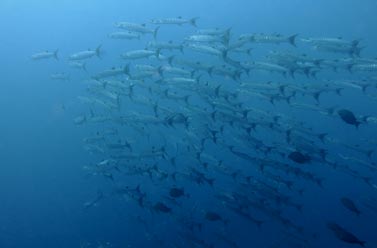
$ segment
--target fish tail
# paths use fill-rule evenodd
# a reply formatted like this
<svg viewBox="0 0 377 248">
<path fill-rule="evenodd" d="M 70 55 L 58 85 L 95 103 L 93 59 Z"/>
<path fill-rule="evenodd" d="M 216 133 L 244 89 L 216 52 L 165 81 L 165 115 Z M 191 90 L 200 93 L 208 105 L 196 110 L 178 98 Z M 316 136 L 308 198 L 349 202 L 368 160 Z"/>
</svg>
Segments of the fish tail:
<svg viewBox="0 0 377 248">
<path fill-rule="evenodd" d="M 290 36 L 288 39 L 289 43 L 295 47 L 297 47 L 296 43 L 296 39 L 298 35 L 299 34 L 297 34 Z"/>
<path fill-rule="evenodd" d="M 190 24 L 195 27 L 197 27 L 197 23 L 196 22 L 199 18 L 200 17 L 196 17 L 191 19 L 190 20 Z"/>
<path fill-rule="evenodd" d="M 157 68 L 157 73 L 158 71 L 159 76 L 163 77 L 164 76 L 163 73 L 163 66 L 162 65 Z"/>
<path fill-rule="evenodd" d="M 168 57 L 168 63 L 171 67 L 173 61 L 175 57 L 173 54 L 172 56 Z"/>
<path fill-rule="evenodd" d="M 261 228 L 263 223 L 265 222 L 261 221 L 257 221 L 256 223 L 258 228 L 260 229 Z"/>
<path fill-rule="evenodd" d="M 188 95 L 184 97 L 184 102 L 187 104 L 185 105 L 189 105 L 189 98 L 192 96 Z"/>
<path fill-rule="evenodd" d="M 352 43 L 352 47 L 356 48 L 360 42 L 360 41 L 358 38 L 357 40 L 353 40 Z"/>
<path fill-rule="evenodd" d="M 227 45 L 229 45 L 230 38 L 230 34 L 231 28 L 228 28 L 225 32 L 223 36 L 224 43 Z"/>
<path fill-rule="evenodd" d="M 247 55 L 251 56 L 251 51 L 254 49 L 250 48 L 246 50 Z"/>
<path fill-rule="evenodd" d="M 130 76 L 130 66 L 128 63 L 124 68 L 123 70 L 126 75 Z"/>
<path fill-rule="evenodd" d="M 86 63 L 83 63 L 82 69 L 86 72 L 87 72 L 87 70 Z"/>
<path fill-rule="evenodd" d="M 155 39 L 157 39 L 157 35 L 160 28 L 160 26 L 159 26 L 157 27 L 156 27 L 153 33 L 154 40 Z"/>
<path fill-rule="evenodd" d="M 101 55 L 102 51 L 101 50 L 102 44 L 101 44 L 96 48 L 95 53 L 96 51 L 96 56 L 99 58 L 101 58 L 102 54 Z"/>
<path fill-rule="evenodd" d="M 353 56 L 360 57 L 360 55 L 361 51 L 366 47 L 354 47 L 353 51 L 352 49 L 352 54 Z"/>
<path fill-rule="evenodd" d="M 358 129 L 360 124 L 362 123 L 360 121 L 356 121 L 355 125 L 356 129 Z"/>
<path fill-rule="evenodd" d="M 228 51 L 230 50 L 226 49 L 222 51 L 222 57 L 225 61 L 228 57 Z"/>
<path fill-rule="evenodd" d="M 161 49 L 160 48 L 156 50 L 156 57 L 159 58 L 160 58 Z"/>
<path fill-rule="evenodd" d="M 56 49 L 54 53 L 54 57 L 56 60 L 60 60 L 59 59 L 58 55 L 59 49 Z"/>
<path fill-rule="evenodd" d="M 347 65 L 346 69 L 351 73 L 353 73 L 353 70 L 354 64 L 349 64 L 351 65 Z"/>
</svg>

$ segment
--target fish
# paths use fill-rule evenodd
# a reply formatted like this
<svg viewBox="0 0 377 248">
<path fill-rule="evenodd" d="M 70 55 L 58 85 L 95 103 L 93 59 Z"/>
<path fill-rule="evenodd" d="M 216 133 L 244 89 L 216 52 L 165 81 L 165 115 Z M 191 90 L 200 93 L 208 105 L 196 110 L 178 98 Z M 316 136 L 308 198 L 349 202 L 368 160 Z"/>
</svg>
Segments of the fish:
<svg viewBox="0 0 377 248">
<path fill-rule="evenodd" d="M 73 68 L 75 68 L 83 70 L 87 72 L 86 63 L 77 61 L 71 61 L 70 63 L 69 61 L 69 66 Z"/>
<path fill-rule="evenodd" d="M 346 243 L 351 244 L 357 244 L 363 247 L 365 247 L 365 243 L 367 242 L 359 240 L 356 236 L 345 229 L 339 225 L 334 222 L 327 222 L 327 226 L 335 235 L 338 239 Z"/>
<path fill-rule="evenodd" d="M 92 76 L 93 79 L 98 80 L 106 78 L 120 76 L 125 75 L 129 75 L 130 71 L 129 65 L 127 65 L 122 68 L 116 68 L 114 67 L 110 69 L 106 70 L 103 71 L 96 74 L 97 75 Z"/>
<path fill-rule="evenodd" d="M 158 51 L 167 50 L 171 51 L 178 50 L 179 50 L 182 54 L 184 50 L 184 46 L 181 44 L 176 44 L 172 41 L 167 42 L 163 42 L 151 41 L 152 42 L 148 42 L 146 46 L 147 49 L 158 50 Z M 168 58 L 169 60 L 172 58 Z"/>
<path fill-rule="evenodd" d="M 98 191 L 97 194 L 96 198 L 95 198 L 92 200 L 84 203 L 84 209 L 88 209 L 92 207 L 96 207 L 100 201 L 104 198 L 104 194 L 100 191 Z"/>
<path fill-rule="evenodd" d="M 140 33 L 133 32 L 127 31 L 129 32 L 114 32 L 109 34 L 108 37 L 112 39 L 123 39 L 132 40 L 137 39 L 135 40 L 140 40 L 141 36 Z"/>
<path fill-rule="evenodd" d="M 185 47 L 191 50 L 201 53 L 218 56 L 218 57 L 225 58 L 227 57 L 227 50 L 220 50 L 216 48 L 207 45 L 191 44 L 186 44 L 186 46 Z"/>
<path fill-rule="evenodd" d="M 79 52 L 72 54 L 69 56 L 69 60 L 73 61 L 78 60 L 83 60 L 91 58 L 95 56 L 99 58 L 101 58 L 101 53 L 102 53 L 101 49 L 102 45 L 99 45 L 95 50 L 87 49 L 89 50 Z"/>
<path fill-rule="evenodd" d="M 185 188 L 181 188 L 173 187 L 171 188 L 170 188 L 169 192 L 169 196 L 173 197 L 174 198 L 179 198 L 186 195 L 184 189 Z"/>
<path fill-rule="evenodd" d="M 284 43 L 288 43 L 295 47 L 296 47 L 296 37 L 298 36 L 297 34 L 290 36 L 286 36 L 279 34 L 274 34 L 270 35 L 266 34 L 255 34 L 251 35 L 246 35 L 240 36 L 239 40 L 247 40 L 248 42 L 255 43 L 268 43 L 277 44 Z"/>
<path fill-rule="evenodd" d="M 154 205 L 153 206 L 153 210 L 157 212 L 165 213 L 169 213 L 172 212 L 172 209 L 164 204 L 165 203 L 159 202 L 158 202 Z"/>
<path fill-rule="evenodd" d="M 157 38 L 158 30 L 159 32 L 159 27 L 154 28 L 156 29 L 151 29 L 146 27 L 146 24 L 139 24 L 127 22 L 117 22 L 113 25 L 116 27 L 121 29 L 125 29 L 132 32 L 143 34 L 152 34 L 155 39 Z"/>
<path fill-rule="evenodd" d="M 185 41 L 188 42 L 208 43 L 216 43 L 227 44 L 229 41 L 229 37 L 223 36 L 204 35 L 199 35 L 199 34 L 197 35 L 192 35 L 185 38 Z"/>
<path fill-rule="evenodd" d="M 65 73 L 53 73 L 55 74 L 51 74 L 50 77 L 53 80 L 67 81 L 71 79 L 70 78 L 69 74 Z"/>
<path fill-rule="evenodd" d="M 208 29 L 200 29 L 196 31 L 197 34 L 202 35 L 222 36 L 225 36 L 230 37 L 231 28 L 224 29 L 218 28 L 210 28 Z"/>
<path fill-rule="evenodd" d="M 131 197 L 129 198 L 136 200 L 138 204 L 140 207 L 144 207 L 145 201 L 147 194 L 142 192 L 139 184 L 137 187 L 133 189 L 128 186 L 124 187 L 119 187 L 114 189 L 114 193 L 118 195 Z"/>
<path fill-rule="evenodd" d="M 215 222 L 220 221 L 224 223 L 226 225 L 228 224 L 228 220 L 223 219 L 219 214 L 213 211 L 206 211 L 205 214 L 205 219 L 211 222 Z"/>
<path fill-rule="evenodd" d="M 357 120 L 357 119 L 353 113 L 352 111 L 345 109 L 341 109 L 337 111 L 337 113 L 341 119 L 342 120 L 346 123 L 352 125 L 354 125 L 357 129 L 361 123 L 361 122 Z"/>
<path fill-rule="evenodd" d="M 355 40 L 351 41 L 345 40 L 342 38 L 341 37 L 337 38 L 331 38 L 322 37 L 318 38 L 302 38 L 301 41 L 309 43 L 313 45 L 320 46 L 322 45 L 327 46 L 331 46 L 350 47 L 355 47 L 359 44 L 360 40 Z"/>
<path fill-rule="evenodd" d="M 340 200 L 343 206 L 345 207 L 352 212 L 359 216 L 361 214 L 360 210 L 356 207 L 355 203 L 350 199 L 346 197 L 342 197 Z"/>
<path fill-rule="evenodd" d="M 31 58 L 33 60 L 41 60 L 53 58 L 56 60 L 59 60 L 58 55 L 59 50 L 58 49 L 52 52 L 48 51 L 37 53 L 32 55 Z"/>
<path fill-rule="evenodd" d="M 197 27 L 196 21 L 200 18 L 196 17 L 189 19 L 185 19 L 179 16 L 180 17 L 174 18 L 168 18 L 156 19 L 152 19 L 151 22 L 152 24 L 161 25 L 178 25 L 189 24 L 195 27 Z"/>
<path fill-rule="evenodd" d="M 147 50 L 133 50 L 135 51 L 131 51 L 124 53 L 123 53 L 119 56 L 123 59 L 130 60 L 140 59 L 149 58 L 152 56 L 159 56 L 159 50 L 155 51 Z"/>
<path fill-rule="evenodd" d="M 302 153 L 298 151 L 294 151 L 290 153 L 289 152 L 288 158 L 294 162 L 300 164 L 305 164 L 310 162 L 311 161 L 311 157 L 308 155 Z"/>
</svg>

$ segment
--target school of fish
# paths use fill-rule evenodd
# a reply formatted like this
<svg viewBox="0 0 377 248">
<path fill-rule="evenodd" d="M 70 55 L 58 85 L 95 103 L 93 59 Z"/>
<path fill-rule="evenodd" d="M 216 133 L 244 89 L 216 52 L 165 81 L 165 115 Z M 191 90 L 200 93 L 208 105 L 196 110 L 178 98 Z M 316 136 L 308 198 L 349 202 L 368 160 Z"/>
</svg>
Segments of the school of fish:
<svg viewBox="0 0 377 248">
<path fill-rule="evenodd" d="M 304 216 L 309 210 L 301 203 L 308 187 L 314 186 L 324 191 L 332 173 L 344 175 L 350 183 L 357 182 L 371 189 L 377 189 L 376 139 L 357 135 L 364 128 L 374 128 L 377 118 L 367 113 L 359 114 L 342 105 L 349 94 L 361 94 L 373 106 L 377 98 L 377 59 L 363 57 L 362 39 L 348 40 L 342 38 L 306 37 L 302 34 L 254 33 L 237 34 L 230 28 L 202 28 L 199 24 L 200 18 L 173 18 L 151 19 L 147 25 L 120 21 L 104 37 L 112 42 L 138 42 L 140 49 L 120 51 L 114 59 L 116 66 L 93 72 L 88 65 L 91 60 L 101 60 L 107 47 L 100 46 L 61 57 L 59 50 L 40 52 L 31 56 L 32 60 L 56 60 L 82 72 L 86 89 L 77 99 L 79 107 L 87 110 L 75 118 L 74 123 L 89 135 L 83 140 L 83 146 L 91 155 L 84 169 L 87 174 L 105 178 L 111 190 L 99 190 L 98 195 L 83 205 L 87 210 L 108 198 L 123 198 L 146 212 L 137 219 L 151 238 L 161 247 L 242 247 L 235 236 L 226 234 L 239 223 L 250 226 L 249 234 L 267 233 L 272 222 L 284 230 L 284 238 L 271 241 L 269 247 L 311 247 L 316 234 L 306 229 L 298 216 Z M 330 219 L 323 219 L 323 226 L 340 244 L 368 247 L 368 243 L 356 229 Z M 345 191 L 334 196 L 343 208 L 356 216 L 363 215 L 363 208 L 377 213 L 377 198 L 352 199 Z M 159 228 L 148 226 L 148 214 L 160 216 L 176 227 L 174 237 L 168 242 L 159 237 Z M 322 123 L 332 122 L 341 128 L 348 130 L 359 143 L 343 140 L 341 135 L 333 134 Z M 182 40 L 167 41 L 159 38 L 161 32 L 168 32 L 172 28 L 180 28 L 187 33 Z M 67 81 L 74 80 L 67 71 L 50 74 L 52 80 Z M 317 122 L 308 122 L 300 115 L 312 116 Z M 83 243 L 81 247 L 93 247 Z"/>
</svg>

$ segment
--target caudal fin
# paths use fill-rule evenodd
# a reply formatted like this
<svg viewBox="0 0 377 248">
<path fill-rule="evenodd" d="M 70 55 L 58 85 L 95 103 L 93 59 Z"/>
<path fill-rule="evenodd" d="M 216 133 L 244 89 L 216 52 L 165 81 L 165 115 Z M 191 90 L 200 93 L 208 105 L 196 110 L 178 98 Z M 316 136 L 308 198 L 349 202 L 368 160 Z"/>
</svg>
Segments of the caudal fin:
<svg viewBox="0 0 377 248">
<path fill-rule="evenodd" d="M 54 58 L 57 60 L 59 60 L 58 55 L 58 51 L 60 50 L 56 49 L 58 50 L 55 50 L 54 54 Z"/>
<path fill-rule="evenodd" d="M 160 26 L 156 27 L 153 33 L 153 36 L 155 40 L 157 37 L 158 32 L 160 28 Z"/>
<path fill-rule="evenodd" d="M 96 55 L 98 58 L 102 58 L 102 50 L 101 49 L 102 45 L 100 45 L 96 48 L 95 52 L 96 50 Z"/>
<path fill-rule="evenodd" d="M 196 22 L 199 18 L 200 17 L 196 17 L 191 19 L 190 20 L 190 24 L 195 27 L 197 27 L 197 23 Z"/>
<path fill-rule="evenodd" d="M 296 44 L 296 39 L 298 35 L 299 34 L 294 34 L 296 35 L 293 35 L 288 38 L 289 43 L 295 47 L 297 47 Z"/>
<path fill-rule="evenodd" d="M 126 75 L 130 76 L 130 66 L 128 63 L 124 68 L 123 70 Z"/>
</svg>

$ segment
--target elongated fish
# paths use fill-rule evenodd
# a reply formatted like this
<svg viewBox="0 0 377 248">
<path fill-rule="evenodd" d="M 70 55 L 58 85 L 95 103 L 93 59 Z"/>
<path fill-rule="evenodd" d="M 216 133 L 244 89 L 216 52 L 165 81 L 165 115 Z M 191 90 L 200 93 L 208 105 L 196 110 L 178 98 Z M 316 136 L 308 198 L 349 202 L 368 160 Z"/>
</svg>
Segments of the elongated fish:
<svg viewBox="0 0 377 248">
<path fill-rule="evenodd" d="M 94 50 L 88 49 L 88 50 L 75 53 L 71 55 L 70 54 L 69 60 L 82 60 L 91 58 L 95 56 L 97 56 L 99 59 L 101 56 L 101 45 L 100 45 Z"/>
<path fill-rule="evenodd" d="M 129 32 L 114 32 L 109 34 L 108 37 L 112 39 L 125 39 L 129 40 L 136 39 L 140 40 L 140 36 L 141 37 L 140 33 L 133 32 L 127 31 Z"/>
<path fill-rule="evenodd" d="M 103 70 L 105 71 L 100 72 L 93 76 L 93 79 L 97 79 L 96 80 L 105 78 L 118 76 L 123 75 L 128 75 L 129 73 L 129 67 L 128 65 L 122 68 L 116 68 L 114 67 L 108 70 Z"/>
<path fill-rule="evenodd" d="M 147 50 L 133 50 L 135 51 L 131 51 L 121 54 L 121 58 L 126 59 L 134 60 L 137 59 L 148 58 L 152 56 L 157 56 L 157 58 L 159 54 L 159 50 L 155 51 Z"/>
<path fill-rule="evenodd" d="M 290 36 L 286 36 L 279 34 L 274 34 L 270 35 L 264 34 L 254 34 L 252 35 L 245 35 L 240 37 L 241 41 L 243 39 L 249 40 L 249 42 L 256 43 L 269 43 L 273 44 L 288 43 L 296 47 L 296 37 L 298 36 L 297 34 Z"/>
<path fill-rule="evenodd" d="M 58 60 L 58 50 L 56 50 L 52 52 L 47 51 L 39 53 L 37 53 L 31 56 L 32 59 L 35 60 L 40 60 L 53 58 L 57 60 Z"/>
<path fill-rule="evenodd" d="M 118 22 L 114 24 L 116 28 L 124 29 L 142 34 L 152 34 L 156 39 L 158 33 L 159 27 L 154 28 L 156 29 L 151 29 L 147 27 L 146 28 L 146 24 L 139 24 L 127 22 Z"/>
<path fill-rule="evenodd" d="M 189 19 L 185 19 L 181 17 L 176 17 L 178 18 L 171 18 L 153 19 L 152 18 L 151 23 L 159 25 L 177 25 L 190 24 L 195 27 L 197 26 L 196 22 L 199 17 L 197 17 Z"/>
</svg>

